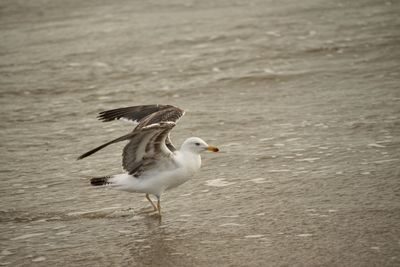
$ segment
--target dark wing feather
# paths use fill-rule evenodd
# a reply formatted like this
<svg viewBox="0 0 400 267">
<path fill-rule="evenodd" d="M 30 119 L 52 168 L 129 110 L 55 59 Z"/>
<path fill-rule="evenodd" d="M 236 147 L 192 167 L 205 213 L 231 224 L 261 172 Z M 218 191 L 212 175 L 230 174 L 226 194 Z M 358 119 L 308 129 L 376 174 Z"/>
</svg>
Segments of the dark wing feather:
<svg viewBox="0 0 400 267">
<path fill-rule="evenodd" d="M 100 112 L 98 116 L 98 119 L 104 122 L 112 121 L 116 119 L 121 119 L 121 118 L 135 122 L 139 122 L 140 121 L 144 118 L 151 114 L 167 108 L 171 106 L 167 105 L 142 105 L 140 106 L 134 106 L 121 108 Z"/>
<path fill-rule="evenodd" d="M 106 143 L 91 150 L 83 154 L 76 159 L 79 160 L 89 156 L 93 154 L 111 144 L 116 143 L 122 141 L 128 140 L 131 138 L 132 134 L 132 133 L 125 135 L 113 140 Z"/>
<path fill-rule="evenodd" d="M 172 122 L 177 123 L 181 117 L 185 114 L 184 110 L 181 109 L 174 106 L 168 105 L 169 106 L 165 106 L 165 108 L 161 110 L 151 114 L 141 120 L 135 129 L 139 129 L 148 125 L 164 122 Z M 176 149 L 170 139 L 169 133 L 168 133 L 165 139 L 165 143 L 169 150 L 173 151 L 172 152 L 176 151 Z"/>
<path fill-rule="evenodd" d="M 144 149 L 141 147 L 153 138 L 157 138 L 163 142 L 159 144 L 166 154 L 170 153 L 176 150 L 170 139 L 169 134 L 170 130 L 174 127 L 177 121 L 185 114 L 184 110 L 171 105 L 144 105 L 140 106 L 134 106 L 110 110 L 100 112 L 98 118 L 104 122 L 106 122 L 121 118 L 138 122 L 138 124 L 131 133 L 118 138 L 89 151 L 77 158 L 80 159 L 87 157 L 107 146 L 114 143 L 126 140 L 131 140 L 124 149 L 123 160 L 123 165 L 126 170 L 130 172 L 143 165 L 142 163 L 139 164 L 143 158 Z M 158 142 L 153 142 L 152 140 L 151 144 L 157 144 Z M 148 130 L 152 128 L 152 132 Z M 138 154 L 135 152 L 141 152 Z"/>
<path fill-rule="evenodd" d="M 140 106 L 135 106 L 116 109 L 100 112 L 98 118 L 104 122 L 106 122 L 121 118 L 137 122 L 138 124 L 134 131 L 136 130 L 152 124 L 164 122 L 177 122 L 185 113 L 185 111 L 177 107 L 170 105 L 144 105 Z M 172 151 L 176 151 L 175 147 L 172 143 L 168 134 L 167 138 L 165 140 L 166 146 Z"/>
<path fill-rule="evenodd" d="M 183 116 L 185 112 L 181 109 L 173 106 L 168 105 L 166 106 L 165 106 L 161 109 L 157 111 L 152 113 L 140 120 L 138 126 L 135 128 L 141 128 L 146 126 L 149 125 L 162 122 L 176 122 Z"/>
<path fill-rule="evenodd" d="M 136 130 L 133 132 L 138 132 L 131 139 L 129 143 L 124 147 L 123 154 L 123 168 L 132 175 L 139 177 L 142 172 L 158 163 L 163 159 L 168 159 L 171 157 L 172 153 L 166 145 L 165 141 L 171 129 L 175 126 L 175 122 L 163 122 L 161 123 L 152 124 Z"/>
</svg>

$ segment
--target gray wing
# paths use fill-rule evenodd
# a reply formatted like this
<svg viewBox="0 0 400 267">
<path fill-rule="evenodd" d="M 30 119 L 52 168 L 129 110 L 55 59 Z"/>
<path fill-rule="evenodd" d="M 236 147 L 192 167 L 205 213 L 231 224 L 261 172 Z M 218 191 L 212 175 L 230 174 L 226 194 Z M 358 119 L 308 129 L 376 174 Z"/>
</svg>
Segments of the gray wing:
<svg viewBox="0 0 400 267">
<path fill-rule="evenodd" d="M 173 123 L 174 127 L 177 122 L 185 113 L 183 109 L 170 105 L 144 105 L 140 106 L 135 106 L 116 109 L 100 112 L 98 118 L 104 122 L 111 121 L 117 119 L 124 119 L 139 123 L 132 132 L 128 134 L 106 143 L 89 151 L 78 157 L 78 160 L 84 158 L 93 154 L 111 144 L 126 140 L 130 140 L 124 151 L 124 155 L 129 155 L 125 153 L 128 146 L 134 151 L 139 143 L 142 137 L 147 136 L 149 129 L 144 129 L 149 126 L 155 127 L 156 124 L 168 124 Z M 169 136 L 169 132 L 173 125 L 169 130 L 164 132 L 162 139 L 169 152 L 177 151 L 172 143 Z M 127 159 L 123 161 L 124 168 L 133 170 L 135 168 L 127 167 L 129 160 Z M 162 129 L 165 126 L 161 126 Z"/>
<path fill-rule="evenodd" d="M 142 105 L 140 106 L 134 106 L 104 111 L 99 114 L 98 118 L 104 122 L 112 121 L 116 119 L 125 119 L 134 122 L 139 123 L 134 130 L 135 131 L 149 125 L 164 122 L 173 122 L 177 123 L 180 118 L 185 114 L 185 111 L 177 107 L 170 105 Z M 171 151 L 175 151 L 176 149 L 172 143 L 168 134 L 165 140 L 166 145 Z"/>
<path fill-rule="evenodd" d="M 123 119 L 138 123 L 139 123 L 148 116 L 155 113 L 164 114 L 168 114 L 172 113 L 176 114 L 177 119 L 183 115 L 184 111 L 174 106 L 170 105 L 142 105 L 138 106 L 134 106 L 115 109 L 99 112 L 98 119 L 104 122 L 108 122 L 110 121 Z M 161 120 L 157 121 L 153 121 L 149 124 L 156 123 L 162 121 L 177 121 L 170 116 L 165 116 L 169 119 L 164 118 L 160 118 L 160 116 L 156 116 Z M 158 112 L 166 110 L 170 112 L 162 112 L 160 113 Z"/>
<path fill-rule="evenodd" d="M 134 131 L 135 133 L 128 144 L 123 148 L 123 159 L 122 164 L 124 169 L 130 174 L 138 177 L 145 171 L 160 165 L 169 165 L 164 167 L 174 166 L 173 154 L 166 144 L 166 139 L 170 131 L 176 124 L 173 122 L 162 122 L 160 123 L 150 124 Z"/>
</svg>

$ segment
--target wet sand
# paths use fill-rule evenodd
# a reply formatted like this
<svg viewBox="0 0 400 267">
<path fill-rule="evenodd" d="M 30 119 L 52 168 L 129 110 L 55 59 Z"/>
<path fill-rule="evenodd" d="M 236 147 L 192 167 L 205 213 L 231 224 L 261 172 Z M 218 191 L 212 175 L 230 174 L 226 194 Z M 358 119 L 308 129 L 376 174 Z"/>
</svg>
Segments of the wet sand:
<svg viewBox="0 0 400 267">
<path fill-rule="evenodd" d="M 399 4 L 394 1 L 354 1 L 340 2 L 309 0 L 299 3 L 292 1 L 120 1 L 9 1 L 0 2 L 0 104 L 1 110 L 0 265 L 13 266 L 400 266 L 400 34 Z M 75 161 L 76 157 L 87 150 L 130 131 L 130 125 L 120 122 L 102 123 L 95 118 L 101 110 L 148 103 L 170 103 L 186 109 L 187 113 L 174 130 L 172 137 L 177 146 L 187 137 L 196 135 L 221 148 L 221 154 L 204 154 L 202 169 L 192 180 L 163 196 L 163 221 L 145 212 L 149 206 L 143 195 L 89 187 L 89 177 L 120 173 L 120 155 L 123 144 L 114 145 L 83 161 Z"/>
</svg>

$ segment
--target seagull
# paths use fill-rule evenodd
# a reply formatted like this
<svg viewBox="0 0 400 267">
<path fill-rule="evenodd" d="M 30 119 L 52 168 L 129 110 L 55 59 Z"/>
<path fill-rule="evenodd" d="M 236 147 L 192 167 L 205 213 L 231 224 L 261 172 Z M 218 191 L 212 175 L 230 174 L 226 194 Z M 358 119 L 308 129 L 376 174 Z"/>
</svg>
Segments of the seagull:
<svg viewBox="0 0 400 267">
<path fill-rule="evenodd" d="M 177 107 L 170 105 L 140 105 L 104 111 L 99 113 L 98 119 L 104 122 L 116 120 L 127 120 L 135 123 L 136 125 L 132 132 L 110 141 L 87 152 L 78 157 L 78 160 L 85 158 L 112 144 L 123 141 L 128 141 L 127 145 L 124 147 L 122 157 L 122 165 L 125 172 L 121 174 L 92 178 L 90 181 L 92 186 L 110 186 L 118 190 L 136 193 L 145 193 L 145 196 L 152 206 L 155 212 L 161 217 L 161 207 L 160 200 L 161 196 L 165 191 L 176 187 L 188 181 L 192 175 L 200 169 L 201 165 L 201 158 L 200 153 L 206 151 L 219 152 L 218 148 L 208 144 L 200 138 L 196 137 L 190 137 L 183 142 L 178 151 L 172 143 L 170 137 L 170 132 L 179 120 L 185 113 L 185 111 Z M 157 199 L 157 205 L 151 200 L 150 195 L 154 195 Z"/>
</svg>

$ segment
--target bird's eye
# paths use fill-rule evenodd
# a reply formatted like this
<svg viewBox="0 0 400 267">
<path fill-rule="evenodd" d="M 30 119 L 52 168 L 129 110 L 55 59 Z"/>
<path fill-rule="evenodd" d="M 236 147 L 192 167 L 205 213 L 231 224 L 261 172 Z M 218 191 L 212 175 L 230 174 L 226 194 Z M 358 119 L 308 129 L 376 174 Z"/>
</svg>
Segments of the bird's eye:
<svg viewBox="0 0 400 267">
<path fill-rule="evenodd" d="M 200 146 L 200 143 L 195 143 L 196 146 Z"/>
</svg>

